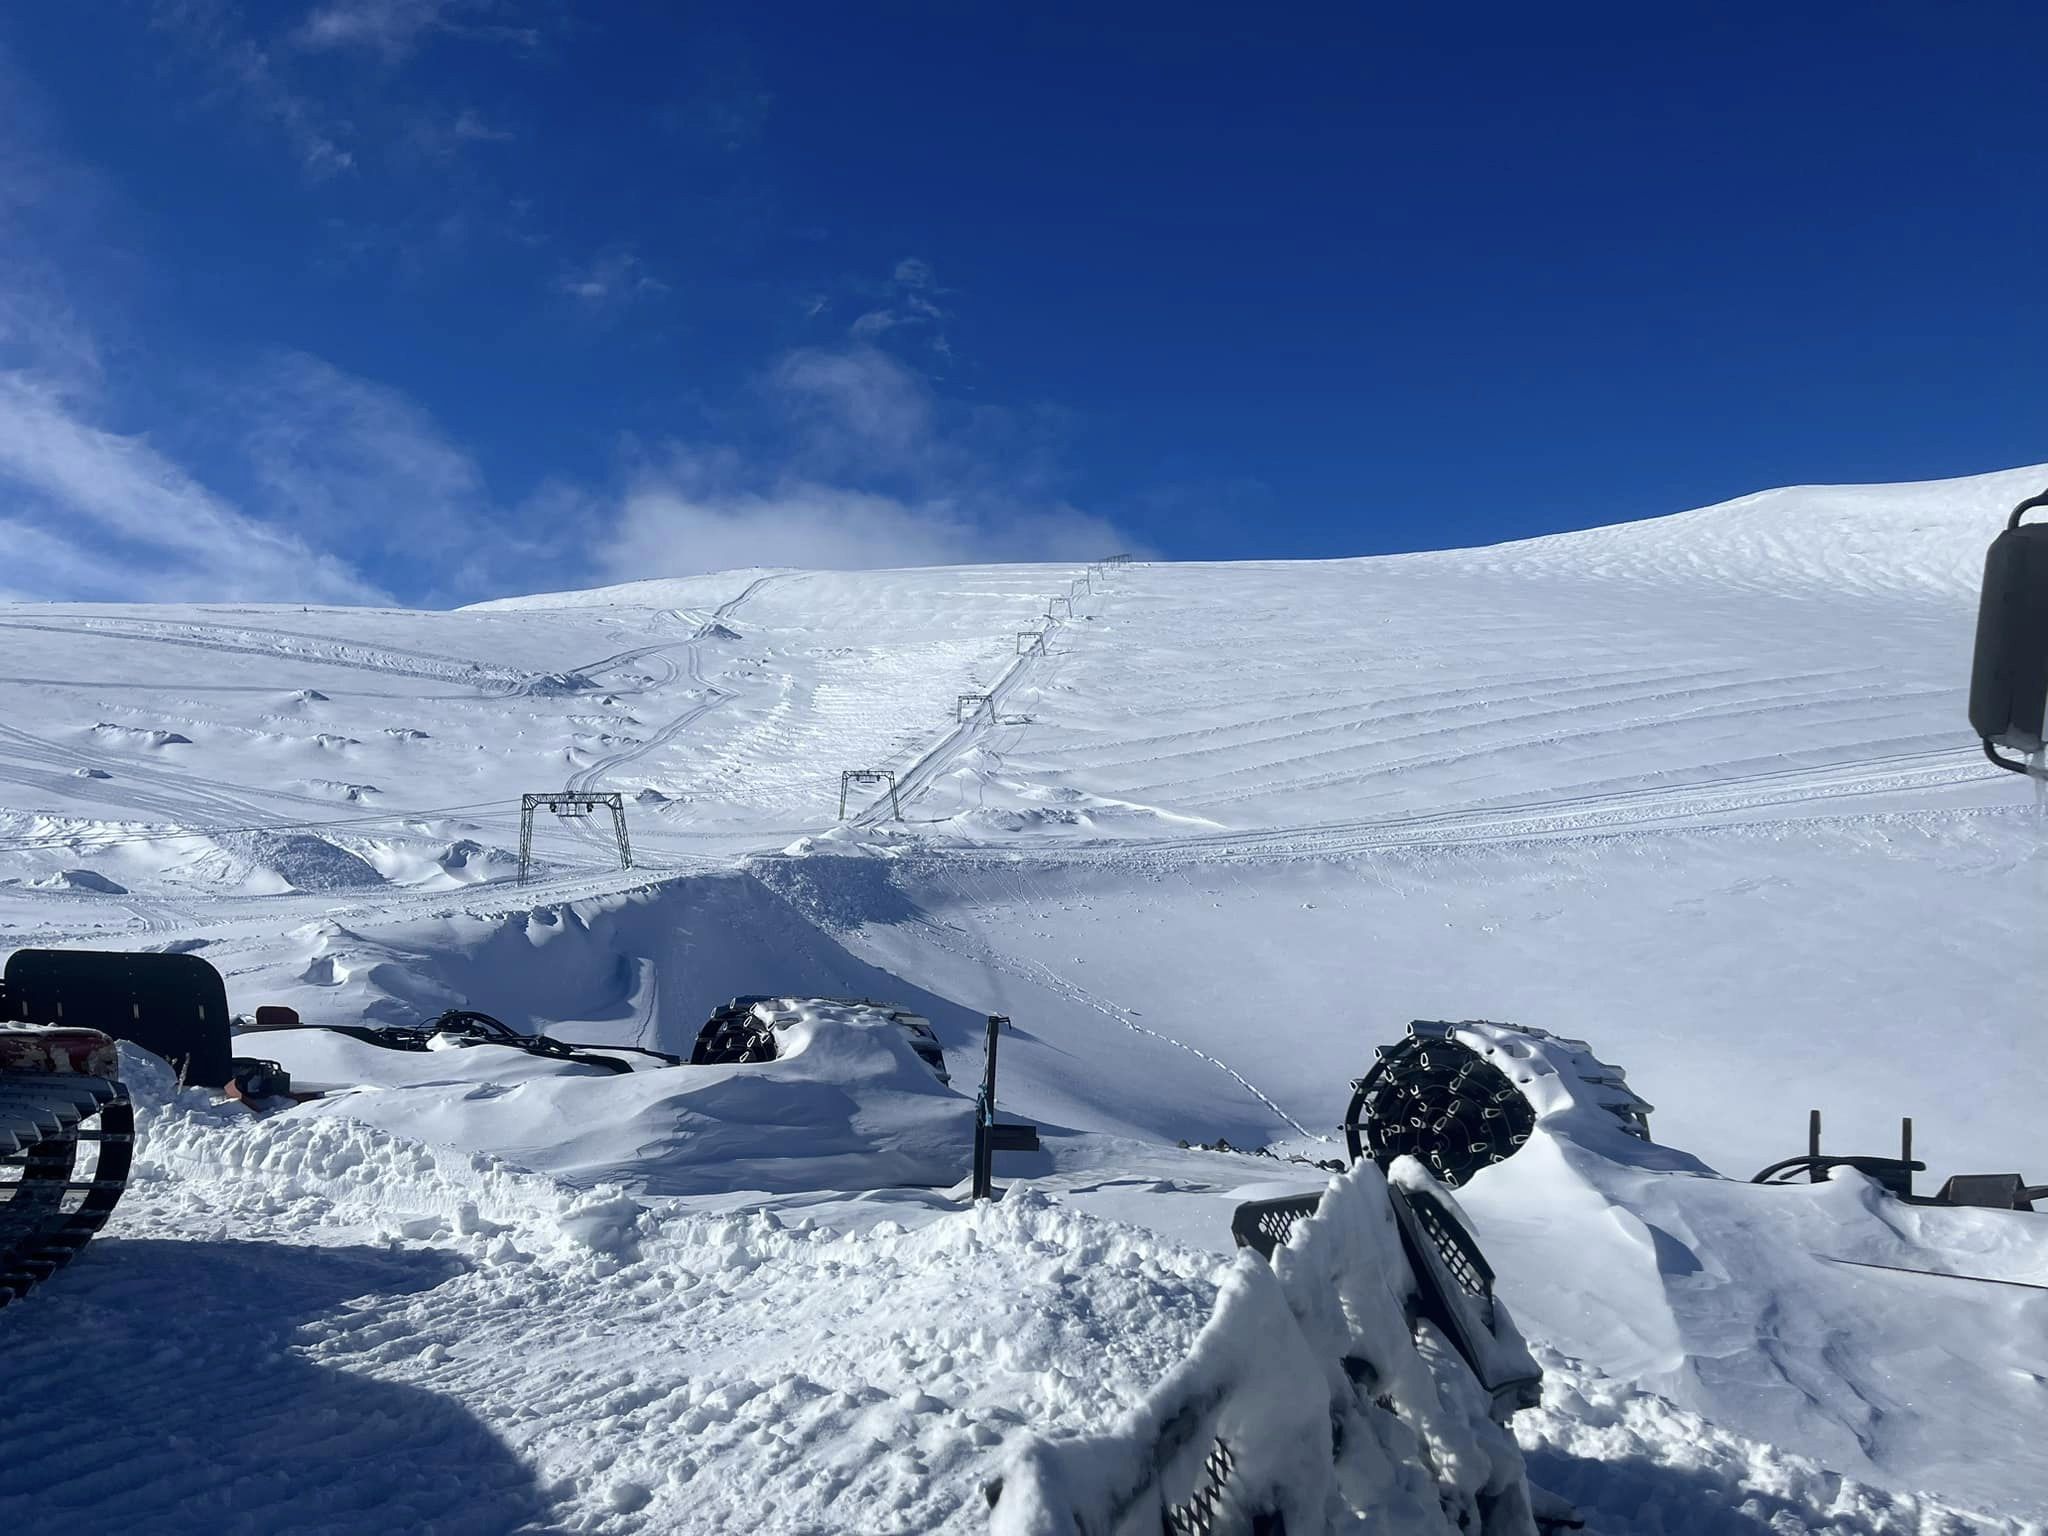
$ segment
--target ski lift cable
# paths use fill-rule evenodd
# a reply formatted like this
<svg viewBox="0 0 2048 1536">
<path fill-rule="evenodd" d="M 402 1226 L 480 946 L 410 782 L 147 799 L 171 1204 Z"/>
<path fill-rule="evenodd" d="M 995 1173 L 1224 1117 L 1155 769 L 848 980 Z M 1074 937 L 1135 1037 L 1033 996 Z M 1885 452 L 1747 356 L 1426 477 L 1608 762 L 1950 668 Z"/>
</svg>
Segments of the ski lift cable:
<svg viewBox="0 0 2048 1536">
<path fill-rule="evenodd" d="M 384 824 L 503 806 L 502 800 L 495 800 L 404 810 L 358 816 L 258 823 L 236 826 L 208 826 L 169 831 L 133 833 L 91 841 L 94 848 L 241 834 L 336 828 L 358 825 Z M 90 835 L 83 832 L 71 835 L 15 838 L 0 837 L 0 853 L 76 846 Z"/>
</svg>

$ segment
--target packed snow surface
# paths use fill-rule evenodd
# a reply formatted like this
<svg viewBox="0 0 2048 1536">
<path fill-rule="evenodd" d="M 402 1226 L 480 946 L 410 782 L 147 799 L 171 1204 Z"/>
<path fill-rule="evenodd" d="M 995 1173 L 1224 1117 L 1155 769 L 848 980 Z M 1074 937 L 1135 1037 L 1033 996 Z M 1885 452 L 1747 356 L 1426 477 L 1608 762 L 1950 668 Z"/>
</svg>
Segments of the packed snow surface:
<svg viewBox="0 0 2048 1536">
<path fill-rule="evenodd" d="M 185 948 L 218 966 L 237 1010 L 286 1002 L 312 1023 L 414 1024 L 463 1006 L 566 1040 L 686 1053 L 710 1007 L 736 994 L 884 1001 L 931 1019 L 954 1073 L 948 1088 L 900 1042 L 820 1007 L 774 1063 L 607 1074 L 491 1047 L 404 1054 L 317 1032 L 244 1040 L 335 1096 L 259 1120 L 131 1068 L 149 1108 L 141 1171 L 108 1230 L 58 1279 L 0 1315 L 8 1380 L 37 1386 L 0 1398 L 0 1530 L 907 1531 L 979 1527 L 986 1483 L 1046 1436 L 1115 1434 L 1226 1313 L 1235 1203 L 1323 1186 L 1324 1170 L 1182 1142 L 1338 1158 L 1348 1085 L 1412 1019 L 1504 1019 L 1587 1040 L 1653 1105 L 1654 1148 L 1549 1132 L 1460 1192 L 1547 1381 L 1514 1429 L 1532 1478 L 1607 1532 L 2039 1531 L 2048 1514 L 2048 1217 L 1903 1207 L 1857 1176 L 1775 1190 L 1740 1181 L 1803 1145 L 1807 1109 L 1824 1109 L 1829 1151 L 1889 1152 L 1907 1114 L 1930 1173 L 2048 1170 L 2038 1135 L 2048 832 L 2030 786 L 1983 763 L 1963 720 L 1977 568 L 2007 509 L 2048 481 L 2043 468 L 1927 485 L 1788 489 L 1655 521 L 1479 550 L 1331 562 L 722 573 L 431 613 L 298 607 L 0 605 L 0 947 Z M 1044 1150 L 1000 1160 L 1001 1203 L 962 1198 L 985 1014 L 999 1013 L 1002 1107 L 1042 1124 Z M 539 823 L 529 884 L 518 884 L 520 794 L 565 788 L 625 794 L 632 867 L 603 816 Z"/>
</svg>

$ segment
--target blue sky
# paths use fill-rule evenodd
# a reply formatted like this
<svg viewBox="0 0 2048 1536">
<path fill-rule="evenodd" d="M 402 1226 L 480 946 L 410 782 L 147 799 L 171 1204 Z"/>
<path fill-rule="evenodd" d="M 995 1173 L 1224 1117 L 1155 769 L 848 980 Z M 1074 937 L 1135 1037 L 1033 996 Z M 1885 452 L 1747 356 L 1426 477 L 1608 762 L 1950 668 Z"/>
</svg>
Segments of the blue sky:
<svg viewBox="0 0 2048 1536">
<path fill-rule="evenodd" d="M 1214 6 L 569 4 L 566 0 L 305 0 L 110 2 L 0 12 L 0 595 L 432 603 L 730 566 L 1082 557 L 1126 547 L 1178 558 L 1333 556 L 1482 542 L 1669 512 L 1781 483 L 1944 477 L 2048 459 L 2047 10 L 2029 0 L 1935 3 Z"/>
</svg>

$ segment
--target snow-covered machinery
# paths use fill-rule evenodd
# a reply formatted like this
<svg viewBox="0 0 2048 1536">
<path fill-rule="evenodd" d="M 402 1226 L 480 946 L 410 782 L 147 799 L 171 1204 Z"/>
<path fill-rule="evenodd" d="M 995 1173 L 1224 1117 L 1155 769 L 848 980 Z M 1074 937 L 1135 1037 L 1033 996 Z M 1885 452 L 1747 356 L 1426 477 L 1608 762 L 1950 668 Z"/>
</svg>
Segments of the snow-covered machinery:
<svg viewBox="0 0 2048 1536">
<path fill-rule="evenodd" d="M 593 1046 L 559 1039 L 546 1033 L 524 1034 L 485 1012 L 453 1008 L 420 1025 L 306 1024 L 291 1007 L 259 1006 L 254 1022 L 240 1022 L 238 1038 L 257 1034 L 310 1029 L 345 1036 L 383 1049 L 406 1052 L 423 1052 L 484 1046 L 513 1050 L 528 1055 L 624 1074 L 636 1069 L 623 1055 L 636 1055 L 655 1065 L 679 1065 L 682 1058 L 645 1047 L 622 1045 Z M 237 1056 L 235 1086 L 250 1098 L 249 1073 L 267 1068 L 273 1076 L 283 1071 L 276 1063 Z M 289 1076 L 284 1077 L 281 1091 L 290 1094 Z"/>
<path fill-rule="evenodd" d="M 93 1029 L 0 1023 L 0 1307 L 15 1299 L 69 1261 L 106 1222 L 125 1187 L 133 1149 L 134 1117 L 128 1092 L 118 1080 L 118 1050 L 112 1037 Z"/>
<path fill-rule="evenodd" d="M 1413 1155 L 1447 1186 L 1461 1186 L 1485 1168 L 1509 1158 L 1528 1141 L 1540 1122 L 1582 1144 L 1597 1147 L 1602 1139 L 1623 1135 L 1639 1145 L 1616 1148 L 1625 1161 L 1649 1142 L 1650 1105 L 1631 1090 L 1621 1069 L 1596 1058 L 1587 1044 L 1538 1029 L 1481 1021 L 1415 1021 L 1403 1041 L 1378 1049 L 1378 1059 L 1368 1075 L 1356 1082 L 1344 1126 L 1352 1161 L 1369 1158 L 1385 1170 L 1402 1154 Z M 1913 1176 L 1927 1167 L 1913 1158 L 1910 1120 L 1903 1121 L 1900 1155 L 1823 1155 L 1820 1148 L 1820 1111 L 1811 1114 L 1807 1152 L 1769 1165 L 1750 1182 L 1765 1184 L 1823 1180 L 1837 1168 L 1849 1168 L 1870 1178 L 1891 1195 L 1908 1203 L 2028 1211 L 2048 1196 L 2048 1187 L 2012 1173 L 1954 1175 L 1932 1195 L 1916 1193 Z"/>
<path fill-rule="evenodd" d="M 258 1006 L 252 1019 L 232 1018 L 220 972 L 198 955 L 143 952 L 30 949 L 9 955 L 0 987 L 0 1019 L 46 1024 L 84 1023 L 148 1049 L 168 1062 L 181 1085 L 223 1091 L 260 1111 L 319 1094 L 295 1090 L 288 1069 L 266 1055 L 240 1055 L 237 1050 L 259 1049 L 291 1057 L 283 1042 L 304 1030 L 339 1035 L 386 1050 L 416 1052 L 467 1049 L 510 1052 L 620 1074 L 656 1067 L 772 1062 L 780 1057 L 779 1035 L 816 1008 L 867 1015 L 901 1029 L 913 1051 L 943 1084 L 950 1081 L 940 1041 L 928 1019 L 907 1010 L 871 1000 L 753 995 L 734 998 L 712 1011 L 687 1058 L 640 1045 L 575 1043 L 544 1032 L 525 1033 L 484 1012 L 457 1007 L 416 1025 L 303 1021 L 292 1007 Z"/>
<path fill-rule="evenodd" d="M 1534 1536 L 1580 1524 L 1571 1507 L 1531 1486 L 1508 1420 L 1538 1401 L 1542 1374 L 1506 1307 L 1493 1293 L 1492 1274 L 1448 1192 L 1411 1161 L 1384 1178 L 1373 1166 L 1354 1167 L 1315 1193 L 1241 1205 L 1232 1226 L 1243 1253 L 1221 1278 L 1214 1311 L 1185 1358 L 1117 1421 L 1083 1434 L 1025 1438 L 1000 1477 L 986 1486 L 995 1536 L 1257 1536 L 1261 1533 L 1384 1530 L 1427 1536 Z"/>
<path fill-rule="evenodd" d="M 1796 1182 L 1803 1177 L 1814 1184 L 1827 1181 L 1836 1169 L 1848 1168 L 1869 1178 L 1895 1198 L 1911 1204 L 1974 1207 L 1983 1209 L 2033 1212 L 2037 1201 L 2048 1200 L 2048 1185 L 2030 1184 L 2024 1175 L 2016 1173 L 1951 1175 L 1932 1196 L 1915 1192 L 1914 1175 L 1926 1171 L 1927 1165 L 1913 1157 L 1912 1119 L 1902 1119 L 1900 1155 L 1826 1154 L 1821 1151 L 1821 1110 L 1815 1109 L 1809 1113 L 1807 1152 L 1773 1162 L 1750 1179 L 1753 1184 L 1776 1185 Z"/>
<path fill-rule="evenodd" d="M 139 1045 L 166 1061 L 181 1084 L 219 1088 L 232 1077 L 229 1012 L 223 980 L 213 965 L 195 954 L 74 949 L 20 949 L 10 955 L 0 976 L 0 1018 L 22 1022 L 87 1027 Z"/>
<path fill-rule="evenodd" d="M 1584 1129 L 1607 1130 L 1647 1142 L 1651 1105 L 1630 1090 L 1622 1069 L 1598 1060 L 1587 1044 L 1538 1029 L 1483 1021 L 1414 1021 L 1403 1041 L 1379 1048 L 1373 1069 L 1356 1082 L 1343 1127 L 1353 1163 L 1368 1156 L 1385 1169 L 1400 1155 L 1413 1155 L 1449 1187 L 1460 1186 L 1482 1169 L 1507 1158 L 1527 1142 L 1539 1116 L 1570 1112 Z"/>
<path fill-rule="evenodd" d="M 928 1019 L 903 1009 L 865 999 L 832 999 L 747 995 L 736 997 L 716 1008 L 698 1033 L 689 1061 L 691 1065 L 719 1065 L 776 1061 L 779 1051 L 777 1032 L 800 1018 L 802 1005 L 815 1004 L 838 1009 L 852 1009 L 882 1016 L 904 1031 L 913 1051 L 944 1084 L 951 1081 L 939 1039 Z"/>
</svg>

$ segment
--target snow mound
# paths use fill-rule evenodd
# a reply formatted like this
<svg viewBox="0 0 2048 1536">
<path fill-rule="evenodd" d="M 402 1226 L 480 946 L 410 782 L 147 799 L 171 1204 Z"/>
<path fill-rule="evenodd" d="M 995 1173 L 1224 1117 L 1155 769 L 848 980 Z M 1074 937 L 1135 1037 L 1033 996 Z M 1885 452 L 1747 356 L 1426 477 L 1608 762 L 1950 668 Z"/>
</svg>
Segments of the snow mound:
<svg viewBox="0 0 2048 1536">
<path fill-rule="evenodd" d="M 1988 1516 L 1925 1493 L 1888 1491 L 1829 1470 L 1814 1460 L 1735 1434 L 1659 1396 L 1645 1393 L 1553 1350 L 1537 1349 L 1545 1376 L 1541 1405 L 1517 1415 L 1513 1426 L 1534 1482 L 1577 1507 L 1589 1536 L 1634 1536 L 1650 1530 L 1664 1536 L 1738 1536 L 1770 1531 L 1775 1536 L 1964 1536 L 2036 1536 L 2042 1527 L 2015 1518 Z"/>
<path fill-rule="evenodd" d="M 95 894 L 116 895 L 127 894 L 127 888 L 99 873 L 88 869 L 67 869 L 28 882 L 32 888 L 81 891 Z"/>
<path fill-rule="evenodd" d="M 436 863 L 445 874 L 465 882 L 490 879 L 516 868 L 516 856 L 506 850 L 486 847 L 470 839 L 458 839 L 447 846 L 436 858 Z"/>
<path fill-rule="evenodd" d="M 1868 1519 L 1848 1530 L 1908 1530 L 1915 1500 L 2048 1521 L 2048 1494 L 2039 1486 L 2033 1444 L 2048 1348 L 2034 1317 L 2048 1276 L 2048 1218 L 2038 1214 L 1904 1204 L 1852 1169 L 1819 1184 L 1763 1185 L 1722 1178 L 1692 1157 L 1621 1132 L 1611 1116 L 1541 1078 L 1527 1085 L 1543 1110 L 1527 1144 L 1459 1190 L 1518 1317 L 1548 1345 L 1708 1419 L 1731 1435 L 1799 1450 L 1772 1485 L 1795 1503 L 1813 1477 L 1856 1478 L 1899 1494 L 1842 1496 Z"/>
<path fill-rule="evenodd" d="M 316 892 L 378 888 L 386 882 L 375 866 L 360 856 L 319 835 L 302 832 L 248 832 L 222 835 L 217 839 L 222 847 L 243 857 L 293 890 Z"/>
<path fill-rule="evenodd" d="M 183 1178 L 205 1182 L 236 1200 L 313 1204 L 302 1216 L 311 1225 L 325 1212 L 344 1212 L 388 1223 L 396 1236 L 470 1239 L 478 1257 L 501 1262 L 508 1242 L 523 1255 L 547 1252 L 618 1257 L 631 1254 L 643 1226 L 644 1208 L 615 1188 L 574 1189 L 497 1159 L 404 1138 L 359 1120 L 293 1113 L 254 1118 L 240 1105 L 196 1090 L 179 1090 L 162 1060 L 123 1042 L 121 1068 L 137 1107 L 139 1179 Z"/>
<path fill-rule="evenodd" d="M 307 787 L 323 796 L 353 803 L 361 803 L 370 798 L 380 796 L 383 792 L 377 785 L 320 778 L 307 781 Z"/>
<path fill-rule="evenodd" d="M 102 721 L 92 726 L 92 733 L 108 743 L 154 750 L 176 745 L 192 745 L 191 737 L 163 728 L 130 727 Z"/>
<path fill-rule="evenodd" d="M 581 673 L 559 671 L 539 674 L 528 678 L 517 684 L 511 691 L 516 696 L 541 698 L 573 695 L 593 690 L 600 685 Z"/>
<path fill-rule="evenodd" d="M 342 1119 L 374 1125 L 398 1137 L 498 1157 L 583 1185 L 614 1183 L 662 1195 L 951 1186 L 967 1175 L 972 1136 L 972 1103 L 940 1081 L 886 1010 L 861 1004 L 782 999 L 768 1005 L 779 1053 L 774 1061 L 723 1066 L 678 1066 L 622 1074 L 488 1045 L 438 1052 L 397 1052 L 317 1029 L 248 1036 L 248 1049 L 286 1066 L 298 1083 L 367 1085 L 285 1112 L 280 1121 Z"/>
</svg>

